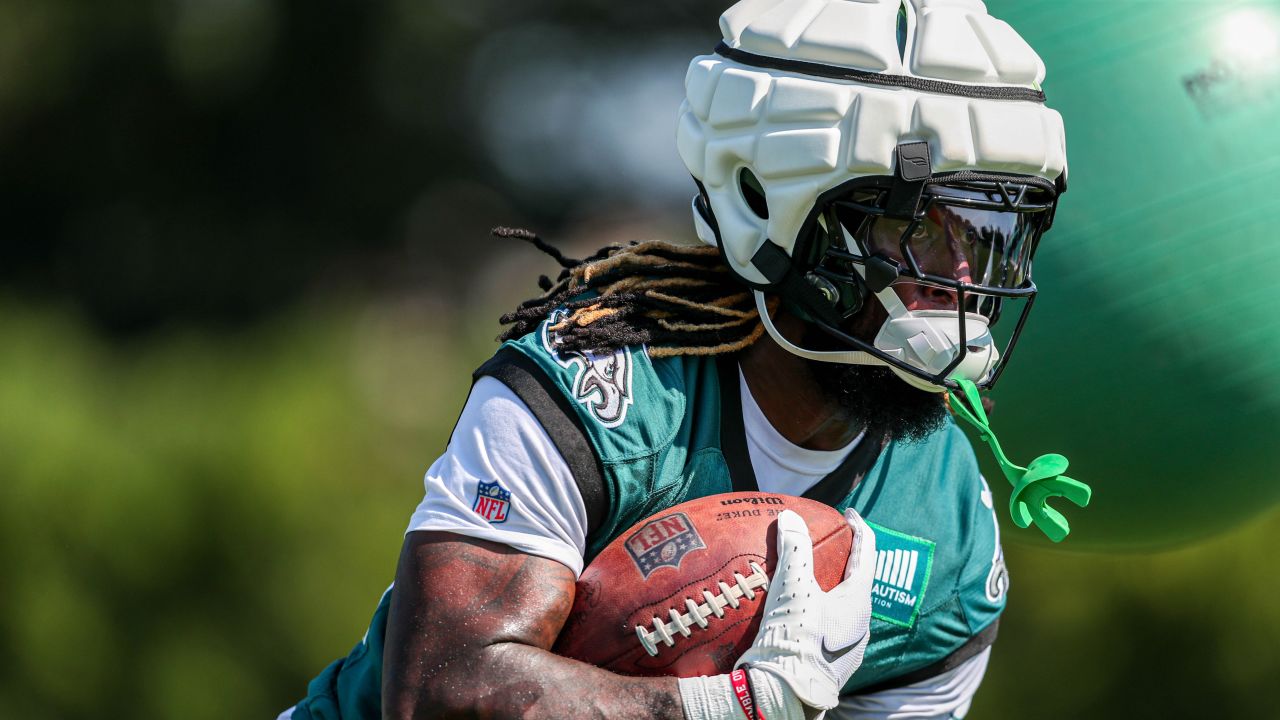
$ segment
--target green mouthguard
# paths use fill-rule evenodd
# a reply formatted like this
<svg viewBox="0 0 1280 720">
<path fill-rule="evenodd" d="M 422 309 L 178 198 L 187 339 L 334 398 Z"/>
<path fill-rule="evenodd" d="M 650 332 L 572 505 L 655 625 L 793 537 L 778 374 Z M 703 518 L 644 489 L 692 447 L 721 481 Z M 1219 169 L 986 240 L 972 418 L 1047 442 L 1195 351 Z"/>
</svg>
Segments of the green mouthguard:
<svg viewBox="0 0 1280 720">
<path fill-rule="evenodd" d="M 1048 504 L 1049 498 L 1062 497 L 1079 507 L 1087 506 L 1091 498 L 1091 487 L 1063 474 L 1068 468 L 1068 459 L 1059 454 L 1048 454 L 1038 457 L 1025 468 L 1013 463 L 1007 458 L 991 428 L 976 387 L 971 381 L 954 377 L 962 394 L 949 391 L 950 405 L 954 413 L 972 425 L 988 445 L 1001 469 L 1013 487 L 1010 503 L 1010 512 L 1016 525 L 1026 529 L 1032 522 L 1055 544 L 1066 538 L 1070 531 L 1069 523 L 1063 515 Z"/>
</svg>

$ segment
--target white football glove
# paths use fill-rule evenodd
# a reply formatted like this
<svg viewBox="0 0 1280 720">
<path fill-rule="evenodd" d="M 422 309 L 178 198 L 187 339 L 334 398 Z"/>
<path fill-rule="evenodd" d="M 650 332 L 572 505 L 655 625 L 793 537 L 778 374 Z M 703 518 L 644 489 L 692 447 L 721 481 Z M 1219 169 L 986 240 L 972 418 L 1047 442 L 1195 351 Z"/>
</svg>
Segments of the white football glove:
<svg viewBox="0 0 1280 720">
<path fill-rule="evenodd" d="M 825 594 L 814 579 L 812 542 L 805 521 L 795 512 L 785 511 L 778 518 L 779 555 L 777 568 L 770 583 L 763 621 L 755 642 L 737 663 L 774 674 L 787 683 L 804 704 L 819 710 L 829 710 L 838 704 L 840 690 L 860 665 L 868 642 L 876 551 L 874 533 L 852 509 L 844 514 L 854 532 L 854 540 L 843 582 Z"/>
<path fill-rule="evenodd" d="M 737 667 L 747 667 L 753 697 L 769 720 L 804 720 L 804 705 L 817 711 L 826 711 L 838 705 L 840 690 L 861 664 L 868 643 L 876 553 L 874 533 L 852 508 L 844 514 L 855 535 L 843 581 L 829 592 L 823 592 L 814 578 L 812 541 L 803 518 L 789 509 L 778 517 L 778 564 L 770 581 L 761 628 L 752 647 L 738 660 Z M 707 720 L 743 716 L 731 696 L 729 675 L 708 678 L 681 679 L 679 683 L 688 720 Z"/>
</svg>

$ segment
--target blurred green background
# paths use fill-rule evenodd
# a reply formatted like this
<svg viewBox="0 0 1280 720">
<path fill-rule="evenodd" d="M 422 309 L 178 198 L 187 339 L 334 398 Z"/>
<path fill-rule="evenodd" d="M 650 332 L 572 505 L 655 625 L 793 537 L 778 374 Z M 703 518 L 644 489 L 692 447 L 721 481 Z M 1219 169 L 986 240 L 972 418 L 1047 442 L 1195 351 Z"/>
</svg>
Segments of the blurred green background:
<svg viewBox="0 0 1280 720">
<path fill-rule="evenodd" d="M 690 237 L 686 207 L 692 188 L 674 151 L 673 125 L 687 59 L 712 47 L 723 2 L 336 0 L 306 3 L 294 0 L 0 0 L 0 645 L 0 718 L 275 718 L 324 664 L 350 650 L 392 575 L 404 525 L 421 495 L 420 477 L 446 442 L 473 368 L 492 351 L 498 313 L 530 293 L 549 263 L 531 249 L 486 238 L 493 224 L 529 224 L 574 255 L 617 239 Z M 1042 297 L 998 400 L 994 421 L 1015 460 L 1061 450 L 1096 491 L 1095 507 L 1072 513 L 1074 531 L 1064 548 L 1048 549 L 1030 533 L 1004 526 L 1012 582 L 1010 610 L 972 717 L 1280 717 L 1280 593 L 1274 447 L 1280 422 L 1279 248 L 1273 227 L 1280 176 L 1280 2 L 994 0 L 988 4 L 1039 48 L 1050 69 L 1046 92 L 1067 119 L 1073 185 L 1036 266 Z"/>
</svg>

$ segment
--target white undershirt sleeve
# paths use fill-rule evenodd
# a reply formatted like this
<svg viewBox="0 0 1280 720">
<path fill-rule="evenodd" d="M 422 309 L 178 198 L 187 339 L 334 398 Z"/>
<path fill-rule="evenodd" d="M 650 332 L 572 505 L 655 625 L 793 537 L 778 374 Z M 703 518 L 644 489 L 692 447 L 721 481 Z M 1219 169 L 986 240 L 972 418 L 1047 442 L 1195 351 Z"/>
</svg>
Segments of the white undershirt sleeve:
<svg viewBox="0 0 1280 720">
<path fill-rule="evenodd" d="M 508 387 L 492 377 L 482 377 L 475 383 L 444 454 L 430 467 L 424 479 L 426 495 L 413 515 L 406 532 L 425 530 L 444 531 L 500 543 L 530 554 L 556 560 L 581 575 L 587 523 L 585 505 L 570 470 L 546 431 L 528 408 Z"/>
<path fill-rule="evenodd" d="M 911 685 L 862 696 L 846 696 L 841 698 L 840 705 L 825 715 L 830 720 L 944 720 L 964 718 L 981 683 L 989 660 L 991 648 L 989 647 L 955 668 L 932 678 Z"/>
</svg>

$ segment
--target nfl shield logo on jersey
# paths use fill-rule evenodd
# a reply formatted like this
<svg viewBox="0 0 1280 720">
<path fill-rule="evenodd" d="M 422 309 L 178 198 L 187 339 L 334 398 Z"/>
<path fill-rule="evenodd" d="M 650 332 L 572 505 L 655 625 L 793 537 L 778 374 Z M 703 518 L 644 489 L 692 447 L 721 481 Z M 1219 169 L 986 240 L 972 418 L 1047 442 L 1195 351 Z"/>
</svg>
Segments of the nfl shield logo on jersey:
<svg viewBox="0 0 1280 720">
<path fill-rule="evenodd" d="M 684 513 L 674 513 L 651 520 L 626 539 L 625 546 L 633 561 L 645 579 L 658 568 L 664 566 L 678 568 L 683 557 L 691 551 L 706 547 L 693 525 Z"/>
<path fill-rule="evenodd" d="M 481 481 L 478 486 L 476 499 L 473 505 L 473 510 L 480 516 L 492 524 L 502 523 L 507 520 L 511 494 L 496 481 L 489 483 Z"/>
</svg>

